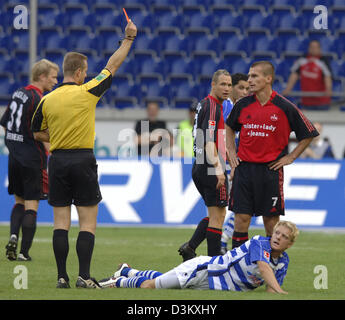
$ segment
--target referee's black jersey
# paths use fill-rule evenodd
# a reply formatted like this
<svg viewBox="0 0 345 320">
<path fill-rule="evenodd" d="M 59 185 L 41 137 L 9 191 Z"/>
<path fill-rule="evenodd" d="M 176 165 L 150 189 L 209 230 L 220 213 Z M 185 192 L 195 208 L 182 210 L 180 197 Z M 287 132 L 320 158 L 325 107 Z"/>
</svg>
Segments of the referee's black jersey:
<svg viewBox="0 0 345 320">
<path fill-rule="evenodd" d="M 291 131 L 294 131 L 298 140 L 318 136 L 319 134 L 313 125 L 299 109 L 287 99 L 273 91 L 269 100 L 265 105 L 261 105 L 255 94 L 240 99 L 234 106 L 225 123 L 235 131 L 240 131 L 238 151 L 238 157 L 243 161 L 259 163 L 266 163 L 280 158 L 288 153 L 288 144 Z"/>
<path fill-rule="evenodd" d="M 47 156 L 45 148 L 42 142 L 34 140 L 32 131 L 31 130 L 31 120 L 34 112 L 42 97 L 42 93 L 39 88 L 32 85 L 28 85 L 15 91 L 12 96 L 7 108 L 0 121 L 1 126 L 5 128 L 6 132 L 5 137 L 5 143 L 11 155 L 24 166 L 36 168 L 46 169 L 47 165 Z"/>
</svg>

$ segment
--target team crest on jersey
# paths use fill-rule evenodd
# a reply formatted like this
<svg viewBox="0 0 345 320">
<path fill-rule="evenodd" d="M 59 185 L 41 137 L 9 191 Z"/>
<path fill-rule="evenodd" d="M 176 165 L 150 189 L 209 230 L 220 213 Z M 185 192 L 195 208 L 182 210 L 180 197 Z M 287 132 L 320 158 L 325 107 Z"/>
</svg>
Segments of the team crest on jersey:
<svg viewBox="0 0 345 320">
<path fill-rule="evenodd" d="M 277 121 L 278 120 L 278 116 L 276 114 L 272 114 L 274 115 L 271 115 L 270 119 L 273 121 Z"/>
<path fill-rule="evenodd" d="M 264 250 L 263 252 L 265 259 L 269 261 L 270 257 L 270 253 Z"/>
<path fill-rule="evenodd" d="M 209 120 L 208 123 L 208 128 L 211 130 L 215 130 L 216 126 L 216 121 L 214 120 Z"/>
</svg>

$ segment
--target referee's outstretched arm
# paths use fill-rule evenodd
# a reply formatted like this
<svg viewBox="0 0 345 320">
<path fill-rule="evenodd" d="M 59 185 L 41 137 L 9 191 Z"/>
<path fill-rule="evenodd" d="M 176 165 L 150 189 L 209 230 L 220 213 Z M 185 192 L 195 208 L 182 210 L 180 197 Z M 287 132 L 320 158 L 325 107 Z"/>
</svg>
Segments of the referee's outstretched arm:
<svg viewBox="0 0 345 320">
<path fill-rule="evenodd" d="M 129 21 L 125 29 L 125 37 L 120 46 L 109 59 L 107 64 L 105 68 L 109 70 L 112 73 L 113 77 L 115 73 L 121 65 L 127 56 L 130 49 L 135 38 L 137 34 L 137 28 L 135 24 L 130 20 Z"/>
</svg>

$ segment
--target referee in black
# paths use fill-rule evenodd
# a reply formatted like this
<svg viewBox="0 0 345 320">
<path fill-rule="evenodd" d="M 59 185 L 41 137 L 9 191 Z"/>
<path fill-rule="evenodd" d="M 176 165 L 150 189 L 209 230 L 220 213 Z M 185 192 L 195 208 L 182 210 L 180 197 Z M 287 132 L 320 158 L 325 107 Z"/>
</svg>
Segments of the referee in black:
<svg viewBox="0 0 345 320">
<path fill-rule="evenodd" d="M 113 76 L 127 56 L 137 33 L 137 28 L 133 22 L 129 21 L 125 29 L 125 37 L 120 46 L 109 59 L 106 66 L 95 78 L 84 84 L 87 73 L 87 57 L 79 53 L 70 52 L 65 55 L 63 63 L 64 81 L 58 88 L 42 99 L 32 119 L 32 129 L 37 140 L 50 142 L 52 155 L 49 160 L 48 168 L 50 189 L 48 201 L 54 210 L 54 223 L 53 246 L 57 266 L 58 276 L 57 288 L 70 288 L 69 279 L 66 268 L 66 262 L 69 250 L 68 233 L 71 222 L 71 204 L 76 206 L 79 218 L 80 231 L 77 240 L 76 249 L 79 261 L 79 275 L 75 287 L 86 288 L 99 288 L 97 281 L 90 277 L 90 267 L 95 238 L 95 232 L 97 220 L 98 204 L 102 199 L 98 182 L 97 165 L 93 151 L 95 136 L 95 113 L 96 105 L 100 98 L 111 85 Z"/>
</svg>

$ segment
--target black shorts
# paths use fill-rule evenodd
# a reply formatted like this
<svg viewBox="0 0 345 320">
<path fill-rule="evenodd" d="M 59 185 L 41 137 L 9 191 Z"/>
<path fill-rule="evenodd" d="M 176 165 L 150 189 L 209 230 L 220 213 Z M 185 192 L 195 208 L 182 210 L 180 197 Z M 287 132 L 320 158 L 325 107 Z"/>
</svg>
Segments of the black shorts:
<svg viewBox="0 0 345 320">
<path fill-rule="evenodd" d="M 48 179 L 47 170 L 39 168 L 27 167 L 24 166 L 10 154 L 8 158 L 8 193 L 17 195 L 25 200 L 46 200 L 48 197 Z"/>
<path fill-rule="evenodd" d="M 276 171 L 269 169 L 267 163 L 263 164 L 257 163 L 242 162 L 235 170 L 232 186 L 230 193 L 230 198 L 229 209 L 236 213 L 248 214 L 254 216 L 269 216 L 284 215 L 284 207 L 283 184 L 284 180 L 283 173 L 283 168 Z"/>
<path fill-rule="evenodd" d="M 49 178 L 49 187 L 50 189 L 48 201 L 50 205 L 57 207 L 69 206 L 69 205 L 73 204 L 77 206 L 92 206 L 98 204 L 102 199 L 98 181 L 97 165 L 93 150 L 89 149 L 77 149 L 75 150 L 54 150 L 49 160 L 48 168 Z"/>
<path fill-rule="evenodd" d="M 197 164 L 194 162 L 192 170 L 192 177 L 195 185 L 197 189 L 201 195 L 207 207 L 215 206 L 218 207 L 227 207 L 229 202 L 228 189 L 228 180 L 226 172 L 224 172 L 225 177 L 226 177 L 224 186 L 218 189 L 216 188 L 218 180 L 216 176 L 213 173 L 214 168 L 201 164 Z M 209 167 L 211 172 L 207 171 Z"/>
</svg>

